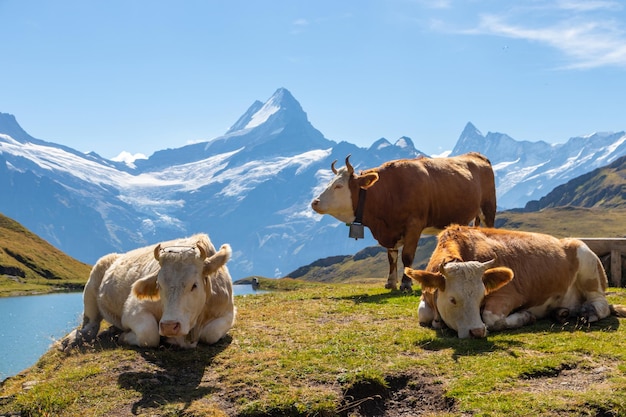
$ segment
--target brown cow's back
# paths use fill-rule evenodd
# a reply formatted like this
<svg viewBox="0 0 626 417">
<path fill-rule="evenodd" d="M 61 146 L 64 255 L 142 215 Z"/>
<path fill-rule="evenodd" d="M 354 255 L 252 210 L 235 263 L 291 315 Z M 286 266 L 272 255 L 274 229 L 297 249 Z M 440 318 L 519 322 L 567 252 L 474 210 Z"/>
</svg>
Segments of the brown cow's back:
<svg viewBox="0 0 626 417">
<path fill-rule="evenodd" d="M 580 269 L 577 254 L 582 242 L 574 239 L 560 239 L 544 234 L 485 228 L 474 228 L 454 225 L 448 228 L 439 235 L 439 243 L 432 256 L 427 268 L 430 271 L 436 271 L 441 263 L 456 260 L 476 260 L 481 262 L 496 259 L 494 266 L 506 266 L 512 269 L 515 277 L 511 282 L 494 293 L 489 295 L 493 298 L 500 298 L 507 301 L 518 300 L 518 309 L 533 305 L 540 305 L 547 300 L 565 292 L 576 277 L 576 272 Z"/>
<path fill-rule="evenodd" d="M 383 246 L 390 247 L 410 228 L 431 228 L 442 229 L 451 223 L 468 224 L 478 218 L 482 211 L 487 226 L 493 227 L 496 211 L 495 181 L 492 168 L 488 159 L 476 152 L 453 158 L 434 158 L 406 159 L 387 162 L 379 167 L 364 171 L 366 173 L 376 171 L 379 176 L 378 182 L 368 189 L 364 213 L 364 223 L 370 227 L 374 236 Z M 352 193 L 354 210 L 358 205 L 359 190 L 355 188 Z"/>
</svg>

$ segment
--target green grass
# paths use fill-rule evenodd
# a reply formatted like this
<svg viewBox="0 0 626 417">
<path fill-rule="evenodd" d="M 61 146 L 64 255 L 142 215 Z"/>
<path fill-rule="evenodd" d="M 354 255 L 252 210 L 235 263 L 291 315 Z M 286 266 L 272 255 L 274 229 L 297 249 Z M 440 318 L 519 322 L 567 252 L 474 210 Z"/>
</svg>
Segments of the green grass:
<svg viewBox="0 0 626 417">
<path fill-rule="evenodd" d="M 39 293 L 45 293 L 63 290 L 81 290 L 88 278 L 91 267 L 66 255 L 16 222 L 0 214 L 0 296 L 9 296 Z"/>
<path fill-rule="evenodd" d="M 103 335 L 96 346 L 64 354 L 52 349 L 26 373 L 5 380 L 0 392 L 0 414 L 19 413 L 23 416 L 125 415 L 218 416 L 249 416 L 368 415 L 384 408 L 390 416 L 417 410 L 431 416 L 474 415 L 541 416 L 626 415 L 626 321 L 612 317 L 592 325 L 573 323 L 562 325 L 545 320 L 519 330 L 491 334 L 485 340 L 459 340 L 452 331 L 436 331 L 417 325 L 418 293 L 389 292 L 379 284 L 314 284 L 288 280 L 279 280 L 295 289 L 237 298 L 238 321 L 227 337 L 217 344 L 186 351 L 163 347 L 156 349 L 120 347 Z M 610 302 L 626 304 L 626 289 L 611 289 Z"/>
</svg>

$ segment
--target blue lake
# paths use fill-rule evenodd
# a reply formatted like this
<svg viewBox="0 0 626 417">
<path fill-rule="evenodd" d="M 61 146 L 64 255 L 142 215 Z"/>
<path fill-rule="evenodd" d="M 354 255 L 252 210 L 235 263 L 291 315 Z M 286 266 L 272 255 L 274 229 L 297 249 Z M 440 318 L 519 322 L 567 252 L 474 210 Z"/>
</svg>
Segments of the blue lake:
<svg viewBox="0 0 626 417">
<path fill-rule="evenodd" d="M 41 356 L 50 348 L 54 341 L 64 336 L 70 331 L 81 324 L 83 307 L 82 300 L 82 293 L 59 293 L 53 294 L 0 298 L 0 381 L 34 365 Z M 235 295 L 245 295 L 254 293 L 250 285 L 235 285 L 234 289 Z"/>
</svg>

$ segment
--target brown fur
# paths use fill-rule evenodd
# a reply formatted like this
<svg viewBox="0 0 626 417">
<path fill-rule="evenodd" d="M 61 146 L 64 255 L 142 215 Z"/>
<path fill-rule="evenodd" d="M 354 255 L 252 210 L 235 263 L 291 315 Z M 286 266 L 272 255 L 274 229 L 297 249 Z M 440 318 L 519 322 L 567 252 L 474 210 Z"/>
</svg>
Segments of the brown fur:
<svg viewBox="0 0 626 417">
<path fill-rule="evenodd" d="M 510 312 L 542 305 L 550 299 L 564 295 L 579 271 L 578 249 L 585 244 L 577 239 L 558 239 L 549 235 L 488 228 L 477 228 L 453 225 L 444 230 L 438 237 L 438 244 L 431 257 L 426 269 L 431 272 L 437 272 L 441 264 L 452 261 L 476 261 L 483 262 L 496 258 L 495 266 L 506 266 L 513 270 L 515 279 L 498 290 L 489 294 L 485 302 L 493 313 L 506 315 Z M 584 294 L 607 288 L 606 274 L 598 260 L 597 268 L 599 280 L 577 280 L 576 285 L 582 303 Z M 436 307 L 433 294 L 425 292 L 423 296 L 424 301 L 436 312 Z M 621 306 L 615 306 L 618 311 L 622 313 Z M 626 307 L 622 311 L 626 315 Z"/>
<path fill-rule="evenodd" d="M 406 159 L 387 162 L 377 168 L 365 170 L 359 175 L 354 174 L 350 180 L 350 187 L 355 213 L 357 208 L 360 188 L 366 188 L 367 192 L 362 223 L 370 229 L 374 238 L 383 246 L 394 251 L 399 241 L 403 240 L 402 262 L 406 268 L 411 266 L 421 233 L 426 228 L 442 229 L 452 223 L 467 224 L 471 222 L 480 223 L 479 213 L 483 213 L 486 226 L 493 227 L 496 213 L 496 197 L 494 176 L 491 164 L 487 158 L 474 152 L 451 158 L 428 158 Z M 395 271 L 395 265 L 390 265 L 390 274 Z M 374 176 L 379 177 L 372 183 Z"/>
</svg>

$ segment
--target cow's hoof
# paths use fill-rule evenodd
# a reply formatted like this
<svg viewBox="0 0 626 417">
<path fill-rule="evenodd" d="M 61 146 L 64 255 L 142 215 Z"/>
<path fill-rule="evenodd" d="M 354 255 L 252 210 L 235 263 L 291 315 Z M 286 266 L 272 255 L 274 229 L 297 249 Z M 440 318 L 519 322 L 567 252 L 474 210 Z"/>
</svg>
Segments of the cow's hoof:
<svg viewBox="0 0 626 417">
<path fill-rule="evenodd" d="M 526 310 L 526 311 L 522 312 L 524 313 L 524 320 L 525 324 L 530 325 L 534 324 L 537 320 L 536 316 L 532 313 L 531 312 Z"/>
<path fill-rule="evenodd" d="M 397 284 L 393 283 L 386 282 L 385 287 L 386 289 L 397 290 Z"/>
<path fill-rule="evenodd" d="M 80 339 L 78 335 L 78 329 L 75 329 L 58 342 L 56 344 L 57 349 L 64 352 L 68 352 L 72 348 L 78 346 L 80 343 Z"/>
<path fill-rule="evenodd" d="M 557 308 L 552 313 L 554 318 L 558 323 L 562 324 L 566 322 L 570 316 L 570 312 L 568 308 Z"/>
<path fill-rule="evenodd" d="M 434 319 L 432 322 L 432 328 L 438 330 L 443 329 L 447 327 L 443 321 L 443 320 L 438 319 Z"/>
<path fill-rule="evenodd" d="M 92 334 L 83 330 L 85 329 L 75 329 L 67 335 L 56 343 L 56 347 L 63 352 L 67 352 L 73 348 L 78 347 L 84 346 L 90 344 L 93 340 Z"/>
<path fill-rule="evenodd" d="M 585 304 L 581 307 L 580 311 L 579 316 L 584 322 L 589 323 L 594 322 L 599 320 L 599 319 L 598 315 L 594 306 L 590 304 Z"/>
</svg>

